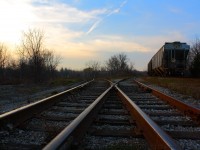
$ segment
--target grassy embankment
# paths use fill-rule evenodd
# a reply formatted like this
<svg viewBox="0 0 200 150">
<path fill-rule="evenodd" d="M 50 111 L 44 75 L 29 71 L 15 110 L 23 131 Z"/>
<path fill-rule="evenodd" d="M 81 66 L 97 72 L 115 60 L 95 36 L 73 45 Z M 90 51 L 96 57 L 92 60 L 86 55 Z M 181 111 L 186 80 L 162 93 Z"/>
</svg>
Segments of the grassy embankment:
<svg viewBox="0 0 200 150">
<path fill-rule="evenodd" d="M 158 85 L 159 86 L 160 86 L 171 89 L 177 92 L 182 94 L 191 96 L 197 99 L 200 99 L 200 79 L 198 78 L 169 78 L 153 77 L 145 77 L 141 79 L 145 80 L 143 81 L 145 82 Z"/>
</svg>

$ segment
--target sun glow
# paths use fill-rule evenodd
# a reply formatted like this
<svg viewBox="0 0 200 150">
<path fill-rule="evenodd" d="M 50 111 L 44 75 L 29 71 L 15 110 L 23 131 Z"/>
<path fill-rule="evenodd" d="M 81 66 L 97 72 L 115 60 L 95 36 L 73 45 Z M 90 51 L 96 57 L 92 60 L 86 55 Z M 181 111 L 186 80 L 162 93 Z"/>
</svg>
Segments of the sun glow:
<svg viewBox="0 0 200 150">
<path fill-rule="evenodd" d="M 31 24 L 35 19 L 34 14 L 33 16 L 31 5 L 29 5 L 30 2 L 26 0 L 14 0 L 16 1 L 10 0 L 1 0 L 0 3 L 0 21 L 1 19 L 0 26 L 0 42 L 4 42 L 14 44 L 19 43 L 22 31 L 26 30 Z"/>
</svg>

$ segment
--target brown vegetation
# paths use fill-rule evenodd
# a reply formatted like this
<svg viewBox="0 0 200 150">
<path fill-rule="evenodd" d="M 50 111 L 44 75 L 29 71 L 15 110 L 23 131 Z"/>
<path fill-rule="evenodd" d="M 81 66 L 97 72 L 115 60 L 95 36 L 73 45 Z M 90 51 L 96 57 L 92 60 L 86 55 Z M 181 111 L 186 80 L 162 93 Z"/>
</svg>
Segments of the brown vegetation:
<svg viewBox="0 0 200 150">
<path fill-rule="evenodd" d="M 197 38 L 193 44 L 192 45 L 189 57 L 190 69 L 190 71 L 193 77 L 200 77 L 200 39 Z"/>
<path fill-rule="evenodd" d="M 200 99 L 200 79 L 196 78 L 169 78 L 153 77 L 145 77 L 141 79 L 145 80 L 144 81 L 152 84 L 156 84 L 156 85 L 171 89 L 179 93 L 191 96 L 197 99 Z"/>
</svg>

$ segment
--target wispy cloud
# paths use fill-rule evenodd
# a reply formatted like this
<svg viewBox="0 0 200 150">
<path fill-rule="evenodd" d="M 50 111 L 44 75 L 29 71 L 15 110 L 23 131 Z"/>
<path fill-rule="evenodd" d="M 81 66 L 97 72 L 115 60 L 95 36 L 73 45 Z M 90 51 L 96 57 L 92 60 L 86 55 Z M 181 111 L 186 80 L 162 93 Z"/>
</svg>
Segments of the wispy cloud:
<svg viewBox="0 0 200 150">
<path fill-rule="evenodd" d="M 98 18 L 100 17 L 98 16 L 106 14 L 108 10 L 104 8 L 100 9 L 95 9 L 88 11 L 84 11 L 77 8 L 71 6 L 67 4 L 51 2 L 46 5 L 42 4 L 36 7 L 34 7 L 34 13 L 36 14 L 38 21 L 37 19 L 37 23 L 48 24 L 51 28 L 55 27 L 55 31 L 58 25 L 60 25 L 60 28 L 64 28 L 67 32 L 70 31 L 67 27 L 66 25 L 70 25 L 71 24 L 77 26 L 81 25 L 83 26 L 85 25 L 86 26 L 92 21 L 97 19 L 97 20 L 90 28 L 87 32 L 86 34 L 88 34 L 94 30 L 100 23 L 102 20 Z M 83 32 L 81 31 L 77 31 L 77 30 L 72 33 L 77 32 L 79 32 L 75 35 L 81 35 L 80 32 Z"/>
<path fill-rule="evenodd" d="M 122 2 L 119 7 L 115 9 L 110 11 L 108 9 L 107 12 L 108 12 L 106 16 L 102 18 L 99 19 L 99 18 L 96 20 L 86 33 L 87 35 L 91 33 L 94 29 L 96 29 L 103 20 L 107 17 L 111 16 L 111 15 L 119 13 L 120 11 L 124 6 L 127 2 L 127 0 L 126 0 Z"/>
<path fill-rule="evenodd" d="M 142 52 L 144 53 L 149 51 L 149 49 L 141 44 L 136 42 L 134 39 L 129 39 L 126 37 L 120 36 L 111 35 L 107 36 L 100 36 L 93 39 L 88 40 L 84 42 L 76 41 L 78 42 L 69 42 L 71 41 L 66 42 L 66 46 L 61 48 L 62 45 L 61 44 L 59 48 L 62 49 L 62 54 L 65 55 L 66 58 L 88 58 L 88 56 L 90 57 L 97 58 L 98 56 L 98 52 L 104 52 L 105 54 L 108 52 L 113 52 L 117 53 L 122 51 L 127 52 Z M 62 43 L 62 41 L 64 40 L 60 39 Z"/>
<path fill-rule="evenodd" d="M 34 8 L 34 12 L 37 16 L 38 17 L 38 21 L 48 22 L 67 23 L 85 23 L 93 19 L 97 18 L 98 15 L 103 14 L 104 14 L 106 10 L 105 9 L 101 9 L 88 11 L 83 11 L 67 4 L 59 3 L 48 3 L 48 5 L 43 5 L 35 6 Z"/>
<path fill-rule="evenodd" d="M 15 44 L 19 43 L 20 38 L 22 30 L 26 30 L 29 28 L 42 28 L 46 33 L 50 33 L 55 32 L 61 29 L 67 34 L 67 37 L 74 37 L 74 35 L 80 35 L 82 28 L 78 30 L 72 31 L 74 30 L 73 26 L 77 26 L 81 25 L 86 27 L 89 24 L 99 16 L 107 13 L 105 9 L 93 9 L 88 11 L 79 9 L 66 3 L 56 1 L 42 0 L 0 0 L 0 9 L 1 11 L 0 16 L 0 20 L 4 20 L 0 24 L 0 40 L 3 41 L 10 42 L 8 43 L 14 42 Z M 53 38 L 53 36 L 51 37 L 48 38 Z M 70 27 L 71 24 L 71 29 Z"/>
<path fill-rule="evenodd" d="M 151 35 L 140 36 L 134 37 L 134 41 L 140 45 L 143 45 L 144 47 L 148 47 L 149 51 L 154 52 L 154 53 L 163 45 L 164 45 L 165 42 L 169 42 L 180 41 L 184 42 L 189 40 L 185 37 L 184 33 L 177 31 L 171 31 L 169 32 L 163 33 L 162 35 L 158 35 L 150 36 Z"/>
<path fill-rule="evenodd" d="M 122 2 L 119 7 L 111 11 L 107 16 L 107 17 L 113 14 L 119 13 L 120 11 L 124 6 L 127 2 L 127 0 L 126 0 Z"/>
</svg>

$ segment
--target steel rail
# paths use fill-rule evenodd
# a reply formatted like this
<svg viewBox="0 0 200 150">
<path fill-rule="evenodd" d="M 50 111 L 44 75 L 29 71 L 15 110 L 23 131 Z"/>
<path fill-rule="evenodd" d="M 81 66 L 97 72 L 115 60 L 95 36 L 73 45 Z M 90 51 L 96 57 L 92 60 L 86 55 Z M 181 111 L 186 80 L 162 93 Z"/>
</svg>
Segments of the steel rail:
<svg viewBox="0 0 200 150">
<path fill-rule="evenodd" d="M 138 118 L 136 120 L 138 125 L 143 132 L 142 132 L 150 144 L 153 149 L 174 149 L 178 150 L 181 149 L 179 145 L 177 145 L 173 139 L 167 134 L 155 123 L 135 104 L 116 86 L 115 85 L 117 84 L 114 84 L 109 88 L 101 95 L 89 106 L 74 120 L 58 135 L 47 145 L 42 149 L 45 150 L 63 149 L 67 149 L 71 148 L 72 143 L 74 144 L 80 140 L 84 134 L 91 123 L 93 119 L 100 109 L 108 92 L 114 87 L 118 92 L 118 93 L 123 100 L 131 114 L 134 118 Z"/>
<path fill-rule="evenodd" d="M 69 149 L 71 147 L 72 143 L 78 143 L 79 139 L 80 140 L 87 130 L 87 129 L 92 122 L 94 118 L 102 106 L 105 99 L 109 92 L 113 87 L 116 84 L 113 84 L 104 92 L 90 105 L 76 118 L 63 130 L 48 144 L 42 149 L 45 150 L 65 149 Z"/>
<path fill-rule="evenodd" d="M 178 150 L 182 148 L 178 145 L 176 143 L 168 134 L 164 131 L 152 120 L 128 97 L 121 89 L 116 86 L 115 87 L 117 90 L 118 94 L 121 98 L 123 102 L 126 106 L 128 110 L 129 110 L 132 117 L 135 118 L 136 122 L 142 133 L 143 134 L 150 145 L 152 149 L 156 149 L 169 150 L 169 149 Z"/>
<path fill-rule="evenodd" d="M 200 123 L 200 109 L 196 107 L 189 104 L 187 104 L 179 100 L 167 95 L 144 84 L 136 80 L 135 81 L 136 83 L 145 90 L 147 90 L 151 91 L 151 93 L 160 99 L 161 99 L 167 102 L 171 105 L 172 105 L 181 111 L 185 114 L 190 116 L 191 117 L 196 121 L 199 123 Z"/>
<path fill-rule="evenodd" d="M 47 98 L 45 98 L 36 102 L 30 104 L 16 109 L 9 112 L 5 113 L 1 115 L 0 116 L 0 128 L 6 128 L 11 129 L 16 126 L 20 124 L 22 122 L 26 120 L 36 114 L 42 111 L 50 106 L 54 105 L 55 103 L 59 101 L 59 98 L 63 97 L 65 94 L 70 93 L 83 87 L 87 85 L 93 81 L 95 80 L 91 80 L 91 81 L 86 82 L 82 84 L 67 90 L 54 95 Z"/>
</svg>

